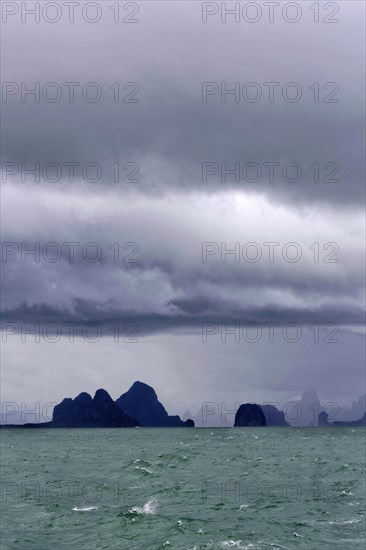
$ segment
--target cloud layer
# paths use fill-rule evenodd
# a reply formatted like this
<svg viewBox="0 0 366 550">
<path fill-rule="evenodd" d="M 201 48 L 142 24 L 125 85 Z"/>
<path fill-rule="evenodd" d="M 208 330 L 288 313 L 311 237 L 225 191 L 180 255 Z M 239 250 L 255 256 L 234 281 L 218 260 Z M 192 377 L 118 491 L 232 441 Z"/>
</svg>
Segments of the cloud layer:
<svg viewBox="0 0 366 550">
<path fill-rule="evenodd" d="M 140 338 L 138 365 L 151 364 L 155 374 L 147 382 L 170 380 L 165 398 L 174 402 L 172 386 L 182 384 L 188 392 L 194 383 L 193 366 L 181 365 L 173 349 L 179 341 L 192 363 L 200 363 L 198 379 L 217 397 L 227 376 L 232 380 L 225 391 L 229 399 L 242 379 L 237 377 L 238 349 L 229 345 L 202 356 L 199 348 L 204 323 L 218 327 L 249 323 L 294 323 L 302 327 L 335 324 L 345 336 L 343 345 L 318 347 L 322 353 L 303 339 L 291 348 L 285 341 L 275 361 L 276 377 L 264 376 L 273 351 L 260 341 L 246 357 L 246 380 L 254 392 L 296 394 L 317 379 L 321 388 L 332 377 L 334 394 L 353 395 L 362 381 L 362 348 L 359 330 L 364 321 L 364 122 L 364 64 L 362 15 L 364 8 L 361 2 L 342 3 L 338 24 L 313 23 L 313 13 L 306 9 L 300 22 L 291 25 L 280 17 L 272 23 L 224 23 L 216 16 L 202 24 L 201 3 L 142 2 L 137 25 L 117 25 L 106 17 L 93 26 L 78 19 L 74 22 L 23 24 L 14 16 L 4 25 L 3 80 L 3 124 L 2 181 L 3 215 L 2 310 L 4 323 L 95 323 L 105 328 L 116 322 L 138 324 Z M 36 368 L 25 343 L 17 349 L 10 337 L 6 345 L 8 361 L 16 372 L 9 377 L 13 389 L 17 371 L 23 380 L 18 395 L 29 385 L 28 367 L 39 377 L 45 376 L 44 366 Z M 109 337 L 101 344 L 106 384 L 97 375 L 95 362 L 88 376 L 108 389 L 116 372 L 112 366 L 117 356 Z M 71 349 L 59 342 L 56 350 L 75 365 L 93 353 L 81 341 Z M 54 347 L 43 341 L 41 363 L 53 362 Z M 81 384 L 70 374 L 65 390 Z M 144 378 L 125 366 L 127 379 Z M 101 100 L 93 102 L 87 99 L 96 90 L 101 90 Z M 358 382 L 344 384 L 351 368 Z M 50 100 L 56 89 L 62 92 L 59 102 Z M 52 395 L 52 376 L 43 388 Z M 75 101 L 70 100 L 70 82 L 74 82 Z M 255 102 L 250 94 L 259 91 L 262 96 Z M 40 98 L 25 93 L 33 87 Z M 129 351 L 125 362 L 134 361 Z M 96 84 L 85 91 L 86 83 Z M 291 100 L 301 90 L 298 101 Z"/>
</svg>

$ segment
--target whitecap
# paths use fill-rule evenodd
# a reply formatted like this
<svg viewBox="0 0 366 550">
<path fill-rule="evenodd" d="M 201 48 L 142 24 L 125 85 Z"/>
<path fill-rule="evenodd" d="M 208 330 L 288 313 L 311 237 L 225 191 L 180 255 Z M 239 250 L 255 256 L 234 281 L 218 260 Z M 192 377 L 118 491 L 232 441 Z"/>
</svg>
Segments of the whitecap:
<svg viewBox="0 0 366 550">
<path fill-rule="evenodd" d="M 94 506 L 91 506 L 87 507 L 75 507 L 72 509 L 73 511 L 82 512 L 86 512 L 93 511 L 98 509 L 99 508 Z"/>
<path fill-rule="evenodd" d="M 328 524 L 333 525 L 342 525 L 353 524 L 358 523 L 362 521 L 361 519 L 353 518 L 346 518 L 338 520 L 325 522 Z"/>
<path fill-rule="evenodd" d="M 153 498 L 143 505 L 143 507 L 133 507 L 130 511 L 131 513 L 144 514 L 155 514 L 158 506 L 157 500 Z"/>
<path fill-rule="evenodd" d="M 135 470 L 138 470 L 148 474 L 152 474 L 152 471 L 150 469 L 143 467 L 135 466 Z"/>
<path fill-rule="evenodd" d="M 232 548 L 243 548 L 241 545 L 241 540 L 236 541 L 232 540 L 227 540 L 229 541 L 223 541 L 222 543 L 222 547 L 225 548 L 229 547 Z"/>
<path fill-rule="evenodd" d="M 224 548 L 237 548 L 241 550 L 254 550 L 260 547 L 255 546 L 251 543 L 242 546 L 242 541 L 240 540 L 235 541 L 233 540 L 227 540 L 229 541 L 223 541 L 220 545 Z"/>
<path fill-rule="evenodd" d="M 235 541 L 233 540 L 229 540 L 227 541 L 223 541 L 220 545 L 224 548 L 237 548 L 241 550 L 249 550 L 257 548 L 257 547 L 250 543 L 242 546 L 242 541 L 240 540 Z"/>
</svg>

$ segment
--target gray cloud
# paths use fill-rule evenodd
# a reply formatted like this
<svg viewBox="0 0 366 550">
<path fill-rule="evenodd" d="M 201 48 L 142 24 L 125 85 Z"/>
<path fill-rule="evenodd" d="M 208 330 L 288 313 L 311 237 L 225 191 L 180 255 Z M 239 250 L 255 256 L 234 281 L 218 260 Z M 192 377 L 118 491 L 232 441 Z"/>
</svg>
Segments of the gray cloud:
<svg viewBox="0 0 366 550">
<path fill-rule="evenodd" d="M 5 215 L 5 240 L 18 248 L 11 250 L 3 266 L 3 282 L 8 294 L 3 302 L 4 314 L 14 318 L 34 315 L 39 318 L 49 310 L 61 318 L 101 321 L 135 316 L 137 321 L 152 330 L 155 322 L 160 327 L 197 325 L 197 319 L 211 321 L 215 319 L 277 320 L 281 317 L 301 322 L 312 318 L 327 321 L 356 323 L 363 322 L 363 279 L 361 261 L 364 256 L 363 239 L 354 237 L 362 223 L 362 216 L 344 214 L 341 223 L 332 211 L 324 211 L 321 219 L 313 217 L 310 212 L 288 211 L 263 199 L 228 193 L 213 197 L 198 195 L 179 196 L 180 203 L 164 198 L 149 199 L 138 195 L 130 195 L 123 205 L 123 196 L 112 192 L 105 196 L 100 193 L 55 193 L 43 187 L 27 191 L 8 185 L 3 191 L 9 205 L 13 205 L 10 216 Z M 32 253 L 25 255 L 24 250 L 43 250 L 51 242 L 56 242 L 60 255 L 55 263 L 55 245 L 37 259 Z M 91 259 L 95 257 L 95 247 L 99 248 L 100 260 L 94 263 L 82 251 L 88 243 L 92 243 Z M 65 243 L 77 243 L 74 260 Z M 213 254 L 207 256 L 201 252 L 207 248 L 203 243 L 210 243 L 208 250 L 215 249 Z M 314 255 L 314 245 L 319 241 L 319 261 Z M 115 243 L 119 243 L 119 258 L 116 262 Z M 260 251 L 258 261 L 252 263 L 253 249 L 255 255 Z M 275 243 L 271 258 L 269 245 L 264 243 Z M 21 208 L 21 217 L 16 216 L 16 207 Z M 292 262 L 294 249 L 299 261 Z M 231 253 L 236 246 L 236 256 Z"/>
<path fill-rule="evenodd" d="M 333 384 L 326 397 L 357 397 L 364 355 L 359 328 L 364 322 L 364 139 L 364 93 L 362 32 L 361 2 L 342 3 L 339 24 L 312 23 L 312 12 L 304 8 L 304 19 L 294 25 L 283 22 L 250 24 L 220 23 L 220 18 L 201 23 L 201 3 L 141 3 L 139 25 L 115 25 L 109 20 L 91 26 L 80 20 L 73 24 L 24 24 L 14 18 L 4 25 L 3 81 L 20 84 L 58 82 L 64 92 L 59 103 L 22 101 L 17 93 L 2 105 L 4 137 L 1 163 L 14 163 L 16 168 L 2 164 L 3 240 L 20 248 L 2 263 L 3 300 L 2 309 L 4 323 L 98 323 L 104 328 L 115 322 L 138 324 L 143 343 L 137 347 L 137 361 L 131 351 L 122 354 L 127 364 L 123 373 L 113 366 L 120 356 L 110 338 L 103 338 L 89 371 L 87 363 L 92 355 L 82 340 L 79 328 L 73 348 L 63 344 L 17 347 L 15 337 L 6 344 L 7 358 L 15 372 L 9 376 L 11 389 L 24 377 L 24 389 L 35 378 L 47 377 L 42 387 L 48 393 L 55 379 L 62 389 L 94 391 L 95 384 L 108 387 L 117 375 L 122 390 L 137 377 L 160 388 L 169 405 L 177 401 L 174 386 L 202 384 L 213 399 L 219 399 L 220 391 L 235 402 L 237 383 L 256 396 L 270 399 L 271 391 L 287 399 L 309 384 L 325 394 L 331 378 Z M 245 353 L 247 369 L 243 379 L 237 347 L 197 346 L 203 323 L 255 323 L 339 324 L 345 339 L 334 348 L 301 343 L 268 348 L 262 341 Z M 219 91 L 202 102 L 202 82 L 226 83 L 228 90 L 237 83 L 257 82 L 264 95 L 260 101 L 221 102 Z M 65 255 L 58 262 L 22 260 L 20 243 L 29 248 L 55 242 L 66 252 L 64 243 L 80 243 L 73 261 Z M 63 168 L 58 182 L 36 181 L 30 173 L 21 182 L 21 163 L 28 167 L 56 163 Z M 119 81 L 123 98 L 135 87 L 123 90 L 124 83 L 137 82 L 139 103 L 114 103 L 111 85 Z M 97 82 L 103 92 L 101 101 L 89 104 L 79 93 L 86 82 Z M 284 100 L 280 92 L 288 81 L 299 83 L 303 96 L 296 104 Z M 114 261 L 113 244 L 118 242 L 123 256 L 134 250 L 127 243 L 137 243 L 137 263 Z M 258 242 L 263 255 L 257 263 L 243 260 L 243 245 Z M 80 249 L 93 241 L 103 253 L 99 262 L 84 261 Z M 297 264 L 282 258 L 283 247 L 295 241 L 303 254 Z M 82 179 L 82 166 L 97 162 L 102 172 L 96 183 Z M 69 364 L 82 365 L 70 384 L 61 382 L 64 358 Z M 297 182 L 284 179 L 282 169 L 289 163 L 296 163 L 303 173 Z M 255 162 L 262 172 L 257 182 L 244 181 L 242 168 Z M 77 82 L 75 103 L 68 103 L 64 82 Z M 338 84 L 337 103 L 323 102 L 334 87 L 322 88 L 329 81 Z M 222 261 L 221 248 L 231 249 L 240 243 L 239 262 L 229 255 Z M 223 180 L 222 162 L 231 170 L 239 162 L 240 182 L 230 174 Z M 274 103 L 268 102 L 266 82 L 279 82 Z M 202 262 L 202 246 L 204 242 L 214 243 L 215 253 Z M 279 242 L 274 262 L 268 261 L 267 242 Z M 46 364 L 53 360 L 54 348 L 61 354 L 49 378 Z M 69 181 L 68 162 L 78 162 L 73 183 Z M 270 182 L 268 164 L 277 162 L 275 182 Z M 36 349 L 41 366 L 28 356 L 25 349 Z M 104 377 L 98 370 L 101 356 L 108 367 Z M 320 102 L 314 102 L 314 85 L 319 81 Z M 203 162 L 216 173 L 202 177 Z M 319 262 L 314 262 L 314 243 L 319 243 Z M 333 251 L 339 263 L 325 263 Z M 114 163 L 119 163 L 120 177 L 115 181 Z M 268 376 L 269 363 L 275 364 L 275 374 Z M 194 370 L 198 360 L 202 368 L 199 375 Z M 188 366 L 179 355 L 186 352 Z M 319 167 L 319 183 L 313 176 Z M 167 390 L 161 380 L 170 380 Z M 323 181 L 332 176 L 340 181 Z"/>
<path fill-rule="evenodd" d="M 201 23 L 200 7 L 193 4 L 189 10 L 175 3 L 174 10 L 165 3 L 156 10 L 146 2 L 140 7 L 144 15 L 139 24 L 123 27 L 123 33 L 112 23 L 98 26 L 97 38 L 83 23 L 67 25 L 68 41 L 64 40 L 60 25 L 53 25 L 51 43 L 48 25 L 22 25 L 22 35 L 29 45 L 25 51 L 17 37 L 20 23 L 12 20 L 5 27 L 4 81 L 42 85 L 55 80 L 63 89 L 62 97 L 59 103 L 34 102 L 30 95 L 23 104 L 19 94 L 9 97 L 3 108 L 3 127 L 7 134 L 3 150 L 3 161 L 28 164 L 55 162 L 98 162 L 103 168 L 102 186 L 112 182 L 113 175 L 109 167 L 115 163 L 137 162 L 140 166 L 139 181 L 133 188 L 151 193 L 196 189 L 206 192 L 234 188 L 269 195 L 271 200 L 288 201 L 294 206 L 307 202 L 359 207 L 364 198 L 364 129 L 362 121 L 364 110 L 364 83 L 362 74 L 355 68 L 363 65 L 364 55 L 360 42 L 347 38 L 362 27 L 355 2 L 350 2 L 338 24 L 315 26 L 308 17 L 295 26 L 283 23 L 239 26 L 214 20 L 207 25 Z M 220 93 L 209 97 L 207 103 L 202 103 L 202 82 L 225 82 L 228 90 L 238 83 L 257 82 L 263 92 L 263 100 L 257 103 L 234 102 L 230 95 L 226 103 L 220 103 Z M 226 163 L 229 170 L 236 163 L 259 163 L 262 173 L 257 182 L 235 181 L 231 175 L 224 184 L 220 180 L 220 173 L 202 181 L 203 162 Z M 110 86 L 115 82 L 123 83 L 134 81 L 141 87 L 136 96 L 140 103 L 114 103 Z M 89 103 L 82 99 L 81 90 L 86 82 L 98 82 L 103 92 L 101 102 Z M 302 90 L 302 99 L 296 103 L 285 102 L 280 91 L 287 82 L 297 82 Z M 297 184 L 283 179 L 282 168 L 289 162 L 297 162 L 303 174 Z M 338 103 L 323 103 L 334 88 L 321 89 L 328 82 L 336 82 L 340 89 L 336 96 Z M 74 103 L 68 103 L 67 89 L 62 82 L 79 82 Z M 264 82 L 279 82 L 274 103 L 267 102 L 268 89 Z M 279 162 L 275 183 L 269 183 L 268 162 Z M 314 103 L 314 92 L 308 89 L 315 81 L 320 83 L 320 103 Z M 314 183 L 314 164 L 320 164 L 320 183 Z M 40 46 L 47 42 L 48 56 L 41 56 Z M 331 175 L 340 182 L 322 182 Z M 339 173 L 334 173 L 329 163 L 339 166 Z M 201 46 L 210 43 L 210 50 Z"/>
</svg>

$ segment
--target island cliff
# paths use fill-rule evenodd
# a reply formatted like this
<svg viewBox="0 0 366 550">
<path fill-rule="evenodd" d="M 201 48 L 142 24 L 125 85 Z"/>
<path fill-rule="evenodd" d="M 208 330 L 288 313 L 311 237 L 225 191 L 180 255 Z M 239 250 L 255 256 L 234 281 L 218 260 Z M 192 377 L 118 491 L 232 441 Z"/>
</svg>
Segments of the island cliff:
<svg viewBox="0 0 366 550">
<path fill-rule="evenodd" d="M 234 427 L 250 427 L 248 426 L 259 427 L 266 426 L 266 419 L 264 413 L 262 409 L 259 405 L 250 403 L 240 405 L 236 413 Z"/>
<path fill-rule="evenodd" d="M 273 427 L 288 427 L 289 423 L 285 419 L 285 414 L 283 411 L 279 411 L 274 405 L 267 404 L 265 405 L 260 405 L 265 417 L 266 421 L 266 426 Z"/>
<path fill-rule="evenodd" d="M 93 399 L 88 393 L 83 392 L 74 399 L 68 398 L 64 399 L 60 404 L 56 405 L 53 412 L 52 427 L 128 427 L 139 426 L 139 422 L 122 412 L 107 392 L 103 389 L 98 389 Z"/>
<path fill-rule="evenodd" d="M 125 414 L 137 419 L 141 426 L 146 427 L 194 427 L 194 422 L 190 419 L 184 422 L 179 416 L 169 416 L 165 408 L 160 402 L 154 389 L 150 386 L 137 380 L 127 392 L 121 395 L 115 402 Z"/>
</svg>

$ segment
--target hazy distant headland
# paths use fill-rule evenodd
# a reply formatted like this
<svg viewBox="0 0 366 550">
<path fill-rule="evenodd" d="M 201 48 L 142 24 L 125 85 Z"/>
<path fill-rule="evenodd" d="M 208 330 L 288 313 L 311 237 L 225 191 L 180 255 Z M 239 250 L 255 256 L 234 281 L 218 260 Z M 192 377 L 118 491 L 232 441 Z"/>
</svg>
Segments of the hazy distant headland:
<svg viewBox="0 0 366 550">
<path fill-rule="evenodd" d="M 186 412 L 181 419 L 178 415 L 169 415 L 152 387 L 137 380 L 132 386 L 115 401 L 111 397 L 105 389 L 98 389 L 93 397 L 84 391 L 75 398 L 66 398 L 54 407 L 52 420 L 47 422 L 21 423 L 11 422 L 13 413 L 2 414 L 0 427 L 49 428 L 82 428 L 177 427 L 292 427 L 320 426 L 325 427 L 348 426 L 366 426 L 366 395 L 353 403 L 350 409 L 343 408 L 343 418 L 334 417 L 334 412 L 328 405 L 322 406 L 314 389 L 305 391 L 298 402 L 290 402 L 297 415 L 296 419 L 286 417 L 286 413 L 272 404 L 241 403 L 235 411 L 227 411 L 215 403 L 204 403 L 196 415 Z M 235 412 L 235 420 L 231 419 Z"/>
</svg>

